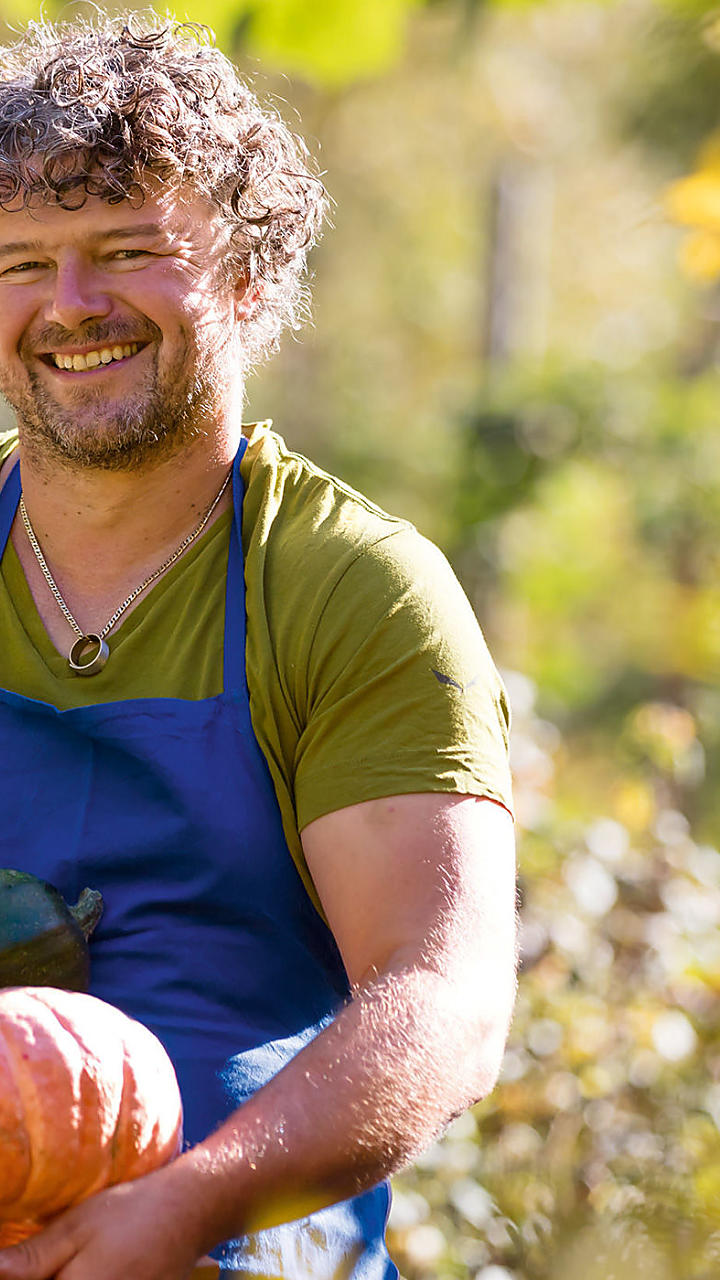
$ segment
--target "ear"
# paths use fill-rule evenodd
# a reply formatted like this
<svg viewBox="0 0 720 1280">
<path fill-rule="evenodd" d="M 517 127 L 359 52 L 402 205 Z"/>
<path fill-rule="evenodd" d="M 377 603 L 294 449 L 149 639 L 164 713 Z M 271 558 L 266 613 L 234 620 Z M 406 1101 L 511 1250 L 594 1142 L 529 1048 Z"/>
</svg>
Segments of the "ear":
<svg viewBox="0 0 720 1280">
<path fill-rule="evenodd" d="M 249 284 L 244 277 L 240 277 L 235 288 L 235 315 L 237 322 L 249 321 L 259 307 L 262 295 L 262 288 L 257 282 Z"/>
</svg>

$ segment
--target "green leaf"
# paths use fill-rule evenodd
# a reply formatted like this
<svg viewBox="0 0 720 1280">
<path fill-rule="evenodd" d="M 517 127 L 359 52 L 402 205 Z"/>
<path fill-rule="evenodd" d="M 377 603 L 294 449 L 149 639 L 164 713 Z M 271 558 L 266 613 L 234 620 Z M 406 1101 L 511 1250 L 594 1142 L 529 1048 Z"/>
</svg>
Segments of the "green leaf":
<svg viewBox="0 0 720 1280">
<path fill-rule="evenodd" d="M 420 0 L 316 0 L 312 6 L 305 0 L 266 0 L 250 9 L 248 49 L 266 64 L 329 88 L 336 88 L 354 80 L 375 76 L 387 70 L 400 58 L 404 47 L 407 20 L 412 9 L 418 6 Z"/>
</svg>

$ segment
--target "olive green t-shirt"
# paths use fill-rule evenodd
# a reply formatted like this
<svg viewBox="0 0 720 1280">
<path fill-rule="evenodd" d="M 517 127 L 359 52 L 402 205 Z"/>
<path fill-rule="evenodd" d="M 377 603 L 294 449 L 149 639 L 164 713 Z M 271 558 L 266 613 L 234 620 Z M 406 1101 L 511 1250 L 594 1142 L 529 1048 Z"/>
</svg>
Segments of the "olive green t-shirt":
<svg viewBox="0 0 720 1280">
<path fill-rule="evenodd" d="M 253 727 L 273 778 L 288 846 L 315 901 L 298 833 L 316 817 L 355 803 L 394 794 L 448 792 L 486 796 L 512 808 L 508 759 L 508 711 L 504 691 L 468 601 L 443 555 L 405 520 L 394 518 L 287 447 L 267 423 L 245 428 L 249 442 L 241 467 L 245 490 L 242 523 L 247 619 L 246 664 Z M 222 691 L 225 594 L 231 512 L 226 512 L 152 588 L 110 636 L 111 659 L 99 674 L 86 680 L 73 675 L 46 635 L 10 539 L 0 563 L 0 686 L 61 709 L 120 700 L 150 698 L 211 698 Z M 0 437 L 0 462 L 15 444 L 15 434 Z"/>
</svg>

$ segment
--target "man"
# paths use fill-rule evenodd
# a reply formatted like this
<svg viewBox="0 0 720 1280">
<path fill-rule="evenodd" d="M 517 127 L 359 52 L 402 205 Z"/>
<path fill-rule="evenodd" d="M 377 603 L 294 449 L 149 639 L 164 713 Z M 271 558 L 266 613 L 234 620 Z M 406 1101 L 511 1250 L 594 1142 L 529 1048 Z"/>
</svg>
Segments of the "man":
<svg viewBox="0 0 720 1280">
<path fill-rule="evenodd" d="M 0 453 L 0 784 L 2 861 L 50 880 L 69 899 L 86 883 L 102 891 L 106 908 L 91 948 L 91 991 L 148 1024 L 171 1052 L 184 1097 L 186 1150 L 162 1171 L 90 1197 L 25 1244 L 0 1252 L 0 1280 L 183 1280 L 211 1253 L 225 1276 L 388 1278 L 397 1275 L 384 1247 L 388 1176 L 429 1143 L 452 1117 L 492 1089 L 499 1068 L 514 996 L 514 868 L 503 693 L 466 601 L 443 558 L 413 530 L 290 452 L 267 426 L 240 427 L 246 372 L 302 310 L 304 257 L 319 228 L 326 200 L 299 141 L 242 86 L 227 61 L 192 28 L 99 20 L 93 25 L 35 26 L 0 58 L 0 387 L 18 418 Z"/>
</svg>

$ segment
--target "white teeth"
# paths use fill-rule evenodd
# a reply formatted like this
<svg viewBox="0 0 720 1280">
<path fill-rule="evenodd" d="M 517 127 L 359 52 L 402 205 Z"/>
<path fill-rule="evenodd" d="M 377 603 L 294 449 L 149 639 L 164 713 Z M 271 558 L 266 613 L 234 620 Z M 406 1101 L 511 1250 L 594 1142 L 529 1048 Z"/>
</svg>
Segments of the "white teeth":
<svg viewBox="0 0 720 1280">
<path fill-rule="evenodd" d="M 58 368 L 79 371 L 90 369 L 116 361 L 128 358 L 138 352 L 138 343 L 133 343 L 122 346 L 107 347 L 81 355 L 53 354 L 52 359 Z"/>
</svg>

